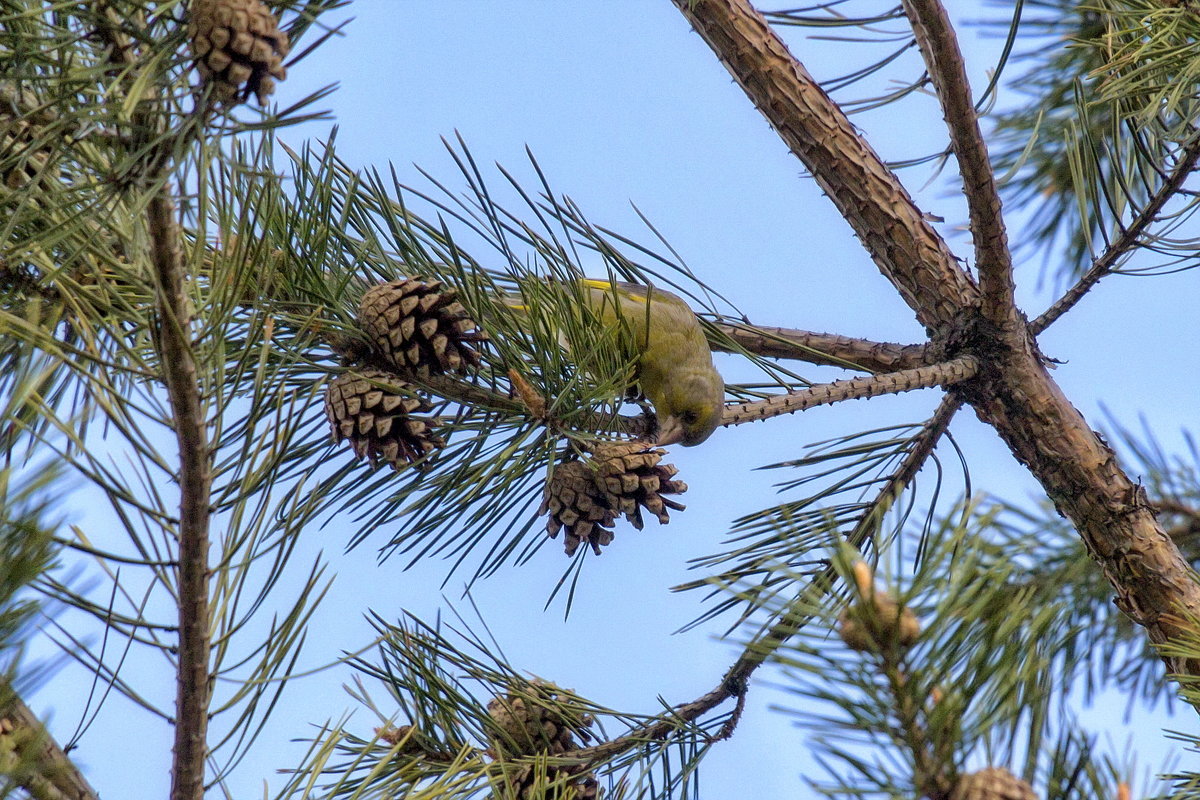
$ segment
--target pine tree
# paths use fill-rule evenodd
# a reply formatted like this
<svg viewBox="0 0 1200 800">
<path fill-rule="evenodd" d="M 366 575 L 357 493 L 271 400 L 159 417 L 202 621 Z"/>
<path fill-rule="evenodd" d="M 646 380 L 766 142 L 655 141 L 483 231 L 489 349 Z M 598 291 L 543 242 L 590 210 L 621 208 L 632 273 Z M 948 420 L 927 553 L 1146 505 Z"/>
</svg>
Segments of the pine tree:
<svg viewBox="0 0 1200 800">
<path fill-rule="evenodd" d="M 318 119 L 323 91 L 283 109 L 269 105 L 274 91 L 331 32 L 321 22 L 339 0 L 107 0 L 54 4 L 10 0 L 0 6 L 0 442 L 0 638 L 9 656 L 0 690 L 0 771 L 6 791 L 35 798 L 97 798 L 101 792 L 25 701 L 40 670 L 20 657 L 37 606 L 61 647 L 104 687 L 172 726 L 172 800 L 219 792 L 287 700 L 302 646 L 321 647 L 311 621 L 330 584 L 323 560 L 301 565 L 296 546 L 336 516 L 354 517 L 353 540 L 407 566 L 439 556 L 473 583 L 563 545 L 570 565 L 561 580 L 567 610 L 584 565 L 649 523 L 677 526 L 687 519 L 687 483 L 656 439 L 655 413 L 638 395 L 627 327 L 606 324 L 578 290 L 584 273 L 672 290 L 696 309 L 711 347 L 762 378 L 726 386 L 726 432 L 822 405 L 924 389 L 942 393 L 934 415 L 910 426 L 871 426 L 813 446 L 797 440 L 779 503 L 738 518 L 725 551 L 696 558 L 705 575 L 684 587 L 707 601 L 693 624 L 721 623 L 740 652 L 707 694 L 683 699 L 664 675 L 669 707 L 622 711 L 600 704 L 562 676 L 530 677 L 477 624 L 392 616 L 363 598 L 376 634 L 369 648 L 323 659 L 354 677 L 354 700 L 382 722 L 328 722 L 311 735 L 308 753 L 273 790 L 281 797 L 558 798 L 698 796 L 697 769 L 708 752 L 736 734 L 744 706 L 767 670 L 796 698 L 790 714 L 815 731 L 814 754 L 826 771 L 807 790 L 836 797 L 925 797 L 935 800 L 1132 797 L 1134 780 L 1071 715 L 1067 690 L 1081 683 L 1152 703 L 1173 694 L 1200 708 L 1200 455 L 1176 456 L 1112 419 L 1107 442 L 1061 391 L 1036 340 L 1114 272 L 1166 272 L 1195 266 L 1191 174 L 1200 158 L 1200 11 L 1190 2 L 1038 0 L 990 22 L 1008 41 L 992 84 L 972 94 L 954 26 L 938 0 L 912 0 L 880 12 L 858 1 L 761 14 L 744 0 L 675 0 L 676 7 L 816 181 L 926 332 L 926 341 L 904 345 L 751 323 L 661 241 L 646 243 L 593 222 L 530 161 L 533 182 L 483 169 L 461 138 L 447 143 L 460 174 L 412 188 L 384 169 L 352 170 L 330 139 L 293 150 L 276 139 L 285 126 Z M 971 245 L 952 248 L 846 113 L 901 102 L 920 90 L 937 96 L 949 144 L 930 158 L 966 200 Z M 938 474 L 956 417 L 969 411 L 991 427 L 1046 494 L 1042 508 L 967 496 L 913 516 L 917 477 Z M 845 41 L 894 49 L 821 86 L 788 49 L 800 27 L 848 29 Z M 82 486 L 108 501 L 124 541 L 56 517 L 57 499 Z M 169 702 L 122 670 L 130 651 L 165 658 L 176 681 Z M 1014 299 L 1018 276 L 1064 287 L 1047 311 L 1027 316 Z M 1141 793 L 1196 798 L 1200 774 L 1187 766 Z M 793 371 L 804 363 L 842 368 L 854 376 L 815 384 Z M 883 96 L 831 100 L 882 75 L 892 80 Z M 104 592 L 85 587 L 55 560 L 104 576 Z M 1007 82 L 1022 94 L 1016 107 L 992 110 L 995 92 Z M 919 75 L 902 81 L 903 54 L 920 54 Z M 1045 264 L 1039 277 L 1013 263 L 1032 254 Z"/>
</svg>

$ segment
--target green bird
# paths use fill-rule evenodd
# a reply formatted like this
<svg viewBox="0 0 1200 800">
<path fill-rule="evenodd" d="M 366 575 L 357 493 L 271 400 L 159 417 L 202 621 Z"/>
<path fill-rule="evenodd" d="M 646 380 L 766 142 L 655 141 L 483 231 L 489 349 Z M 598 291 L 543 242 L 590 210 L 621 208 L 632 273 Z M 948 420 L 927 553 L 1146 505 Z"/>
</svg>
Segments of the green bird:
<svg viewBox="0 0 1200 800">
<path fill-rule="evenodd" d="M 622 326 L 630 335 L 619 337 L 636 351 L 628 354 L 636 360 L 638 386 L 654 407 L 659 428 L 657 442 L 661 444 L 698 445 L 707 439 L 721 423 L 724 401 L 724 381 L 713 364 L 711 352 L 697 317 L 683 299 L 660 288 L 616 281 L 581 279 L 579 295 L 606 326 Z"/>
</svg>

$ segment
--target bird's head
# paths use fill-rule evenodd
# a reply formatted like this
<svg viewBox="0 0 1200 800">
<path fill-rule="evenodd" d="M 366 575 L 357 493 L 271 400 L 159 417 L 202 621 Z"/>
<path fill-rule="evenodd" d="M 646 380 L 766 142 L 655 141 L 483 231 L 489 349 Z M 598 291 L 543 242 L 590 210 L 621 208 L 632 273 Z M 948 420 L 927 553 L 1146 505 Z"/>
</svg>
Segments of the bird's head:
<svg viewBox="0 0 1200 800">
<path fill-rule="evenodd" d="M 659 423 L 658 443 L 663 445 L 677 443 L 687 446 L 698 445 L 707 439 L 720 424 L 723 412 L 724 396 L 724 383 L 719 374 L 712 368 L 671 382 L 666 388 L 661 398 L 652 398 Z"/>
</svg>

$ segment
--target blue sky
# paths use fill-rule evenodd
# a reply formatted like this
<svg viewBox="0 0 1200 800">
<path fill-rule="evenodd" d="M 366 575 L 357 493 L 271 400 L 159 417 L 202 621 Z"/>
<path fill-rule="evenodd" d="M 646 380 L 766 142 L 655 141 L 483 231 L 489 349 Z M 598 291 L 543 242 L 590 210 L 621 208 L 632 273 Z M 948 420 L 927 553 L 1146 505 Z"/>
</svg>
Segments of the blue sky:
<svg viewBox="0 0 1200 800">
<path fill-rule="evenodd" d="M 352 5 L 346 32 L 294 67 L 276 96 L 281 106 L 333 81 L 341 87 L 327 102 L 339 126 L 338 152 L 354 166 L 395 166 L 403 180 L 421 183 L 415 163 L 457 189 L 462 184 L 439 138 L 460 133 L 482 165 L 498 162 L 533 183 L 524 148 L 531 149 L 555 189 L 576 201 L 592 221 L 650 242 L 630 203 L 636 203 L 700 278 L 718 288 L 755 322 L 902 342 L 921 341 L 921 329 L 830 204 L 670 3 L 641 1 L 481 3 L 370 0 Z M 671 635 L 698 612 L 695 596 L 670 594 L 668 587 L 693 578 L 686 561 L 716 551 L 733 518 L 770 503 L 775 476 L 752 468 L 798 455 L 800 446 L 865 427 L 923 420 L 937 404 L 938 392 L 875 399 L 719 432 L 704 446 L 671 453 L 689 487 L 686 510 L 665 527 L 620 530 L 613 546 L 590 564 L 570 618 L 564 622 L 561 605 L 542 607 L 566 563 L 557 546 L 545 548 L 528 566 L 505 570 L 474 588 L 474 598 L 512 663 L 612 707 L 638 712 L 695 698 L 714 686 L 736 653 L 733 644 L 713 640 L 718 628 Z M 1054 375 L 1096 427 L 1102 403 L 1127 425 L 1143 412 L 1169 447 L 1193 420 L 1200 379 L 1194 352 L 1180 353 L 1178 342 L 1195 342 L 1198 293 L 1194 272 L 1157 278 L 1111 278 L 1041 339 L 1044 352 L 1066 361 Z M 350 521 L 310 532 L 304 549 L 323 552 L 339 576 L 308 645 L 309 663 L 360 647 L 368 640 L 367 609 L 395 619 L 404 609 L 430 619 L 460 592 L 454 582 L 441 590 L 446 564 L 433 562 L 402 573 L 399 563 L 377 564 L 370 545 L 342 554 L 354 530 Z M 704 765 L 705 798 L 806 796 L 805 732 L 767 707 L 783 696 L 758 685 L 736 737 L 717 747 Z M 79 745 L 77 756 L 103 793 L 131 797 L 164 795 L 170 740 L 166 726 L 140 722 L 114 699 Z M 303 680 L 233 784 L 249 797 L 302 751 L 288 742 L 354 705 L 338 688 L 354 676 L 342 667 Z M 941 149 L 945 135 L 935 99 L 922 95 L 898 107 L 855 118 L 878 152 L 893 160 Z M 975 486 L 1016 501 L 1041 496 L 993 433 L 964 411 L 952 429 L 970 462 Z M 961 256 L 970 257 L 968 242 L 954 227 L 965 216 L 960 200 L 925 166 L 901 176 L 924 209 L 947 220 L 940 228 Z M 787 35 L 793 50 L 818 78 L 849 72 L 847 57 L 865 57 L 845 44 L 810 40 L 797 30 Z M 56 681 L 36 699 L 56 711 L 56 727 L 71 730 L 85 686 L 77 673 L 73 682 Z M 982 86 L 999 43 L 963 32 L 972 82 Z M 1032 318 L 1054 298 L 1037 290 L 1036 264 L 1019 274 L 1021 301 Z M 323 122 L 281 133 L 291 145 L 329 132 Z M 1150 717 L 1140 724 L 1197 730 L 1193 717 Z M 1120 707 L 1093 717 L 1121 744 Z M 1141 735 L 1142 764 L 1155 765 L 1163 750 L 1154 736 Z M 799 365 L 795 369 L 815 381 L 843 374 Z M 361 733 L 377 723 L 360 711 Z"/>
</svg>

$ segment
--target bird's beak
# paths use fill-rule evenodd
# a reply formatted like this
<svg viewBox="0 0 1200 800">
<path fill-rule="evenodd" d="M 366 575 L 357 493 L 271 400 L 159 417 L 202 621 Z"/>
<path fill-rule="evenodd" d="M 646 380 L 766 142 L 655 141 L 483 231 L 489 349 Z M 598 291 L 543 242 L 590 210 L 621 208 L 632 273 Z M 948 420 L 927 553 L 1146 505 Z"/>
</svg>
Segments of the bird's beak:
<svg viewBox="0 0 1200 800">
<path fill-rule="evenodd" d="M 673 416 L 669 416 L 661 421 L 656 439 L 656 444 L 663 446 L 675 444 L 679 442 L 683 439 L 685 433 L 682 421 L 677 417 Z"/>
</svg>

